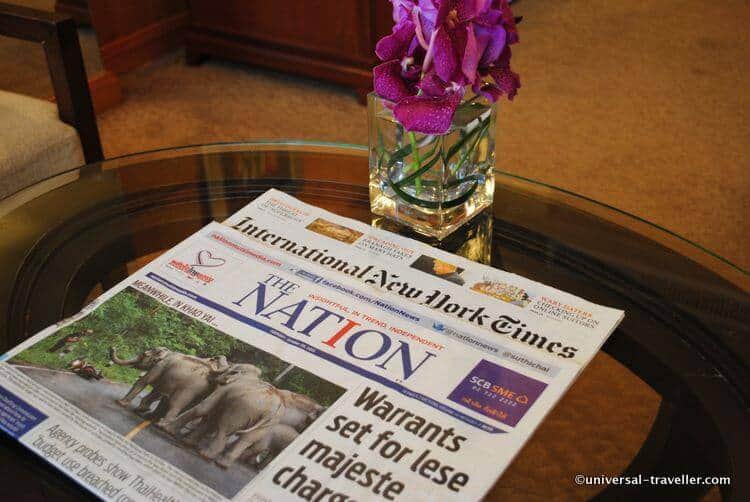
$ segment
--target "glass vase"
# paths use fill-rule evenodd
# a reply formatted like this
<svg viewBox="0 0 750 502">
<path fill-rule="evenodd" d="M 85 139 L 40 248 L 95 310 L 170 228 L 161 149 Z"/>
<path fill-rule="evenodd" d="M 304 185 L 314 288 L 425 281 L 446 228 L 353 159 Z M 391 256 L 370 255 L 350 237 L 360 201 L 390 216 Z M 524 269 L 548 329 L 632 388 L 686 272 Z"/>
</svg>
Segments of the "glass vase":
<svg viewBox="0 0 750 502">
<path fill-rule="evenodd" d="M 368 99 L 369 145 L 369 187 L 372 213 L 395 220 L 414 229 L 418 233 L 441 240 L 487 208 L 492 205 L 494 190 L 493 168 L 495 159 L 494 143 L 496 116 L 496 106 L 480 98 L 464 101 L 457 109 L 450 129 L 445 134 L 431 135 L 406 131 L 393 115 L 391 103 L 370 92 Z"/>
</svg>

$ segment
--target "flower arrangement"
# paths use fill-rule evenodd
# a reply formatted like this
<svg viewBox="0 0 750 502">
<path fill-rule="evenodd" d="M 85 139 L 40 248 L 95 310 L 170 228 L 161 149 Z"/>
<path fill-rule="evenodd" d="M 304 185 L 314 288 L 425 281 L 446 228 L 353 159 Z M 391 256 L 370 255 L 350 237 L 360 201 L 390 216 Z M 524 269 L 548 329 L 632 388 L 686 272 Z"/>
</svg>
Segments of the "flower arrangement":
<svg viewBox="0 0 750 502">
<path fill-rule="evenodd" d="M 520 77 L 510 69 L 511 45 L 518 42 L 517 21 L 510 9 L 508 0 L 390 0 L 393 5 L 393 32 L 377 42 L 376 54 L 383 62 L 373 69 L 375 92 L 368 96 L 368 109 L 370 142 L 370 195 L 372 212 L 411 226 L 417 232 L 442 239 L 493 203 L 495 146 L 496 100 L 504 96 L 512 100 L 520 87 Z"/>
<path fill-rule="evenodd" d="M 476 97 L 482 96 L 492 103 L 504 95 L 512 101 L 520 85 L 520 77 L 510 69 L 511 45 L 519 41 L 515 18 L 507 0 L 392 0 L 394 24 L 392 33 L 382 38 L 376 45 L 376 54 L 383 63 L 374 68 L 374 89 L 379 96 L 393 103 L 393 115 L 409 131 L 430 134 L 444 134 L 449 130 L 456 110 L 462 103 L 467 87 L 471 87 Z"/>
</svg>

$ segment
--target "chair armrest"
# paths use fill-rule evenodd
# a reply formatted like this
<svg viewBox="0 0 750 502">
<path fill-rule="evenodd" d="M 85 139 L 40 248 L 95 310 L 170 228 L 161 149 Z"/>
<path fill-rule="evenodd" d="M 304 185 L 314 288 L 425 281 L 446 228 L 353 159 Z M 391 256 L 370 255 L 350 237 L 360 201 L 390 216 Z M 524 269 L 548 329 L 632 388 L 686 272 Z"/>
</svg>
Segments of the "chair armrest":
<svg viewBox="0 0 750 502">
<path fill-rule="evenodd" d="M 57 24 L 65 21 L 67 17 L 51 12 L 47 12 L 25 7 L 0 3 L 0 34 L 13 38 L 42 43 L 46 41 L 54 32 Z"/>
<path fill-rule="evenodd" d="M 100 161 L 104 158 L 98 131 L 75 22 L 72 17 L 28 8 L 0 3 L 0 35 L 40 43 L 44 49 L 57 104 L 60 119 L 72 126 L 78 131 L 85 159 L 87 163 Z"/>
</svg>

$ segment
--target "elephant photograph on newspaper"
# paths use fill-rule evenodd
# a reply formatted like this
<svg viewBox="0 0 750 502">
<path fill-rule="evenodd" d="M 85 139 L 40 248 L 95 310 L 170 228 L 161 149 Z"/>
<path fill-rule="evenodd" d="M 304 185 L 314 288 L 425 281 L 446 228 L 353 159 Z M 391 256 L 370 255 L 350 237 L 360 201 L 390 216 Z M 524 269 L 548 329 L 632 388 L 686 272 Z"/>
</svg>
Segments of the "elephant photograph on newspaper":
<svg viewBox="0 0 750 502">
<path fill-rule="evenodd" d="M 30 346 L 10 360 L 14 367 L 124 437 L 171 464 L 228 498 L 235 495 L 343 395 L 345 389 L 264 351 L 223 333 L 211 326 L 168 306 L 132 288 L 126 288 L 83 317 Z"/>
</svg>

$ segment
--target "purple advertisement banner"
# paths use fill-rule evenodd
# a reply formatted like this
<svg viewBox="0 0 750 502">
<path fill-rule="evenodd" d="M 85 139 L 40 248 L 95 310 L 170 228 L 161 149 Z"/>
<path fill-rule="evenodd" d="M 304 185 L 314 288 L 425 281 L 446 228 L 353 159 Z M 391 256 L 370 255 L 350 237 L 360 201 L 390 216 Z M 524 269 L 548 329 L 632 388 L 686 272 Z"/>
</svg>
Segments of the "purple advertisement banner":
<svg viewBox="0 0 750 502">
<path fill-rule="evenodd" d="M 496 421 L 512 426 L 517 424 L 545 389 L 547 384 L 486 360 L 481 360 L 448 396 L 450 400 Z"/>
</svg>

